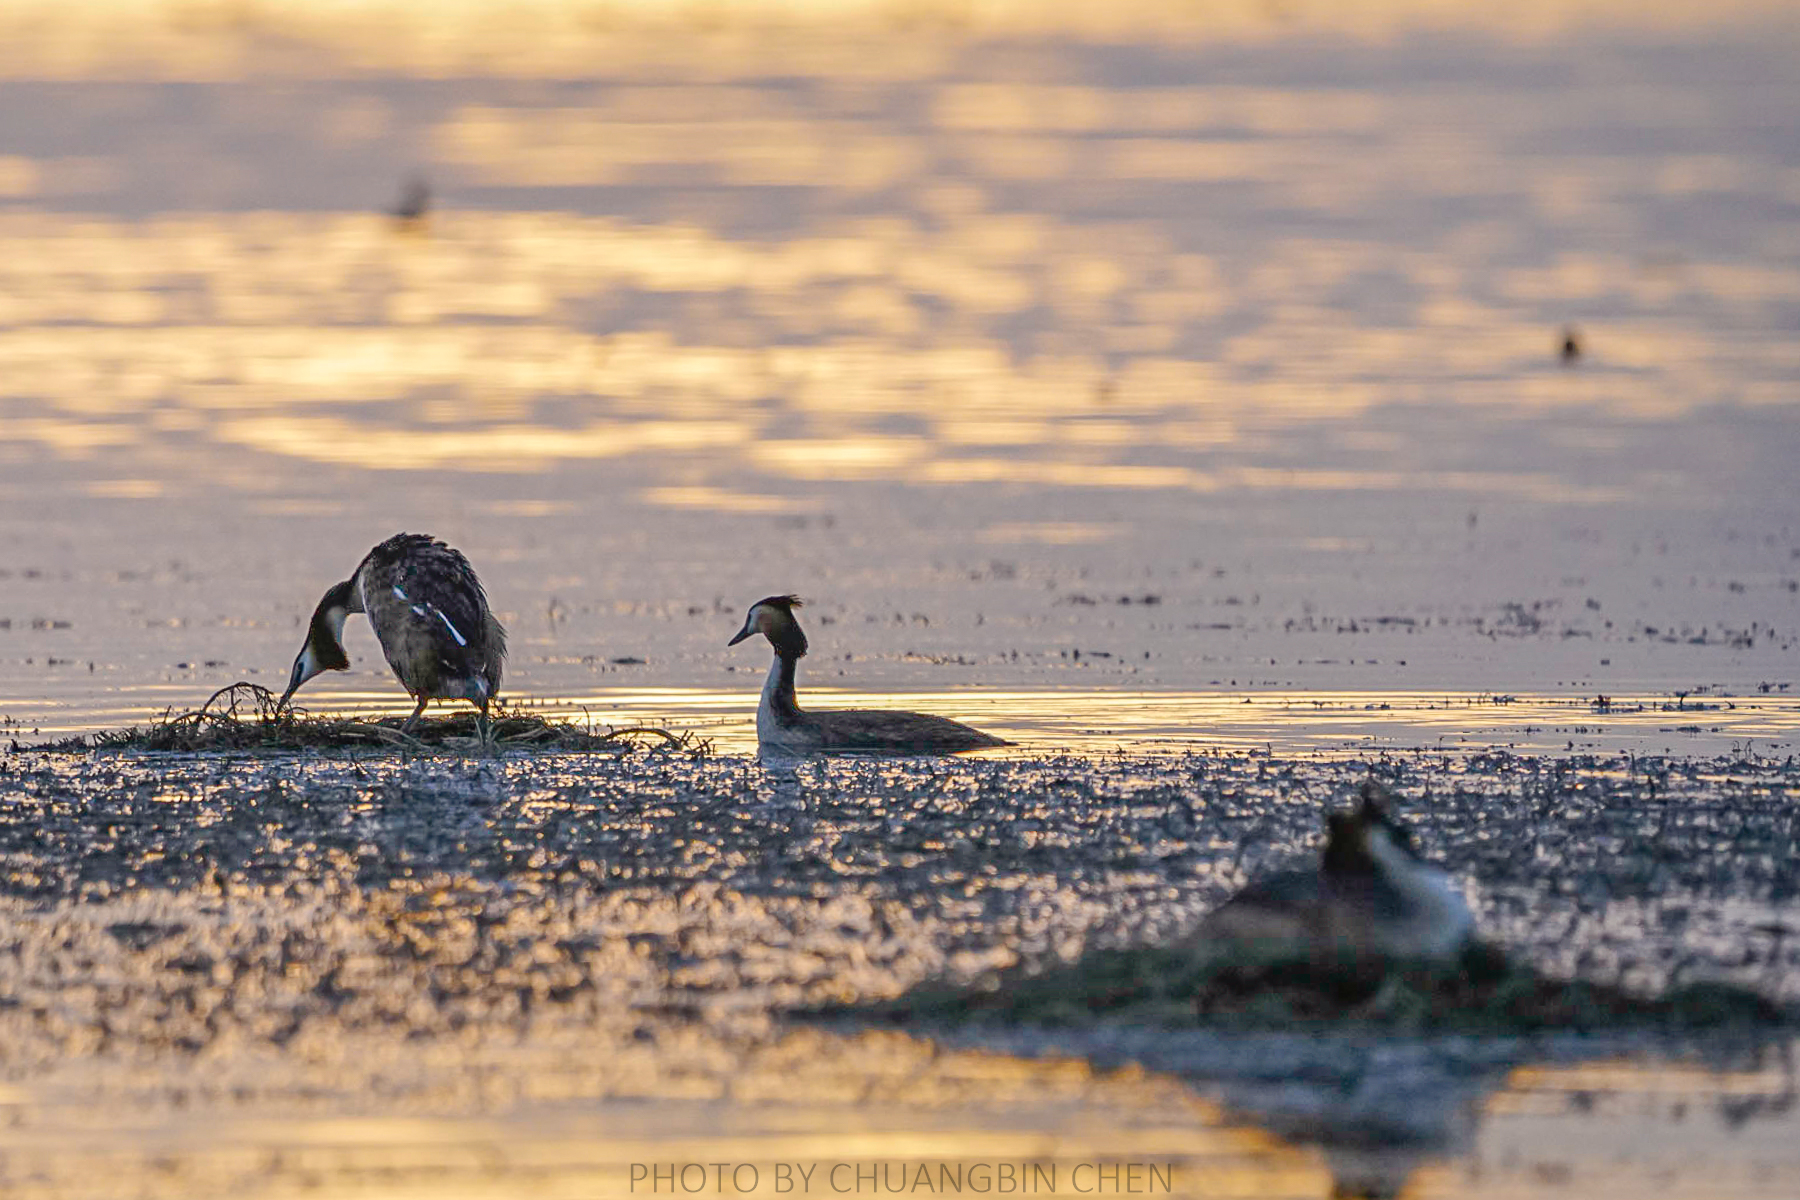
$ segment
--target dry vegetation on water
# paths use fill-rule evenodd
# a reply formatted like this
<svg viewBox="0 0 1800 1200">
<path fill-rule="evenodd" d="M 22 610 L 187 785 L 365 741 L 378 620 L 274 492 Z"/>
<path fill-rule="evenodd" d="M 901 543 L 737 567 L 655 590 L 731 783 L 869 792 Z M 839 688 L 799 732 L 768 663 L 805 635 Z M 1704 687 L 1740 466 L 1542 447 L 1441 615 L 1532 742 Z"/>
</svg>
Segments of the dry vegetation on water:
<svg viewBox="0 0 1800 1200">
<path fill-rule="evenodd" d="M 267 687 L 240 681 L 214 693 L 199 708 L 179 713 L 171 711 L 149 726 L 72 737 L 25 748 L 36 752 L 85 753 L 100 750 L 136 750 L 178 752 L 341 750 L 388 746 L 403 749 L 473 749 L 482 746 L 476 715 L 472 709 L 422 719 L 408 732 L 401 717 L 370 720 L 316 715 L 290 707 L 278 709 L 278 699 Z M 492 743 L 496 748 L 627 754 L 638 748 L 695 755 L 711 752 L 708 740 L 645 725 L 597 730 L 498 705 L 492 712 Z"/>
</svg>

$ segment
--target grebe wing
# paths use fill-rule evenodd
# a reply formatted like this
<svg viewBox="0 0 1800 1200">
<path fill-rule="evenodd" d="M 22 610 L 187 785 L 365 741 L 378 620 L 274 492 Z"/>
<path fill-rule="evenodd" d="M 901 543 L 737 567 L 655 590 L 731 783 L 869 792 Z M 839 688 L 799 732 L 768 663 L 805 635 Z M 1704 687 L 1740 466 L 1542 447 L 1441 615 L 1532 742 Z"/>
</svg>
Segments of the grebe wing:
<svg viewBox="0 0 1800 1200">
<path fill-rule="evenodd" d="M 807 715 L 815 722 L 823 737 L 823 749 L 900 753 L 915 752 L 955 752 L 1008 745 L 1006 741 L 945 717 L 893 710 L 837 710 L 833 711 L 810 711 Z"/>
</svg>

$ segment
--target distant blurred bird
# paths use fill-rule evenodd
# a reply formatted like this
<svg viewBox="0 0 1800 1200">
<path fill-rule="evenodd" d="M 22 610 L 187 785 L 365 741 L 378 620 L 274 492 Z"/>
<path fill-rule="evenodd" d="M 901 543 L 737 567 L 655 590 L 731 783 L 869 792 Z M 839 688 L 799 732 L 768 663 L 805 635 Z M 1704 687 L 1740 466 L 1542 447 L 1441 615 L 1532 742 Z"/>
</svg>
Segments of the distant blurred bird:
<svg viewBox="0 0 1800 1200">
<path fill-rule="evenodd" d="M 1010 744 L 1005 741 L 944 717 L 894 710 L 838 710 L 806 713 L 797 706 L 795 683 L 797 660 L 807 653 L 808 642 L 793 613 L 802 603 L 798 596 L 784 595 L 767 597 L 750 607 L 743 628 L 727 644 L 733 646 L 760 632 L 771 642 L 775 657 L 757 709 L 757 727 L 760 749 L 792 752 L 879 752 L 902 754 L 953 753 Z"/>
<path fill-rule="evenodd" d="M 287 688 L 277 707 L 282 707 L 303 684 L 324 670 L 348 670 L 349 660 L 342 643 L 342 629 L 349 613 L 366 613 L 391 667 L 418 705 L 404 727 L 411 730 L 431 699 L 468 699 L 480 709 L 482 738 L 486 739 L 488 706 L 498 693 L 506 650 L 506 632 L 490 611 L 482 585 L 463 554 L 428 535 L 400 533 L 371 549 L 350 578 L 327 591 L 312 616 L 306 641 L 294 663 Z"/>
<path fill-rule="evenodd" d="M 1574 366 L 1582 356 L 1582 349 L 1576 329 L 1572 327 L 1564 327 L 1560 351 L 1560 360 L 1564 366 Z"/>
<path fill-rule="evenodd" d="M 404 185 L 399 199 L 390 214 L 404 226 L 417 225 L 428 215 L 431 204 L 431 192 L 428 184 L 422 176 L 412 175 Z"/>
<path fill-rule="evenodd" d="M 1390 816 L 1386 792 L 1371 781 L 1361 791 L 1361 805 L 1352 812 L 1329 814 L 1327 842 L 1318 869 L 1288 871 L 1249 884 L 1204 920 L 1199 931 L 1203 941 L 1249 952 L 1258 957 L 1368 957 L 1454 961 L 1471 945 L 1476 927 L 1467 903 L 1445 872 L 1419 858 L 1409 833 Z"/>
</svg>

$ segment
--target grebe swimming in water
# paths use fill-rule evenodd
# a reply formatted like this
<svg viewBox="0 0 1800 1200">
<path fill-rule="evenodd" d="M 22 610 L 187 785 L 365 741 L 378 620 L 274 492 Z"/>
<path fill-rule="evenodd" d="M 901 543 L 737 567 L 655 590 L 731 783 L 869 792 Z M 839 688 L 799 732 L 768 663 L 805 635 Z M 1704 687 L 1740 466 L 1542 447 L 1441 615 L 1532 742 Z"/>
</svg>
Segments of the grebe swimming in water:
<svg viewBox="0 0 1800 1200">
<path fill-rule="evenodd" d="M 947 718 L 903 711 L 859 710 L 802 711 L 797 704 L 795 689 L 796 664 L 809 647 L 793 611 L 803 604 L 797 596 L 788 595 L 767 597 L 750 607 L 743 627 L 727 645 L 735 645 L 761 632 L 774 648 L 774 659 L 756 712 L 759 748 L 786 752 L 951 753 L 1006 745 L 1010 743 Z"/>
</svg>

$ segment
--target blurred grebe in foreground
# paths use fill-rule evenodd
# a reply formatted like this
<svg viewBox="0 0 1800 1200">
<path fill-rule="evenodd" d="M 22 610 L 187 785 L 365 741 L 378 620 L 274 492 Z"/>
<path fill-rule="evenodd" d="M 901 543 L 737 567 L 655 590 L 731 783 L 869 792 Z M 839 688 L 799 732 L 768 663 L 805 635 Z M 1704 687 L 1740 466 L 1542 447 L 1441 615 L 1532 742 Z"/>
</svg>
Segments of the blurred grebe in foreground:
<svg viewBox="0 0 1800 1200">
<path fill-rule="evenodd" d="M 802 605 L 798 597 L 789 595 L 765 598 L 750 607 L 744 626 L 727 644 L 733 646 L 760 632 L 774 648 L 774 660 L 757 709 L 757 728 L 760 748 L 793 752 L 842 751 L 901 753 L 951 753 L 1010 744 L 1002 740 L 947 718 L 901 711 L 869 710 L 801 711 L 795 699 L 796 662 L 807 653 L 808 643 L 792 611 Z"/>
<path fill-rule="evenodd" d="M 1362 788 L 1360 807 L 1351 812 L 1329 814 L 1327 842 L 1318 869 L 1289 871 L 1249 884 L 1206 918 L 1199 931 L 1204 940 L 1249 952 L 1258 957 L 1304 956 L 1455 961 L 1474 943 L 1475 923 L 1467 902 L 1445 872 L 1419 858 L 1409 834 L 1389 815 L 1386 794 L 1371 782 Z"/>
<path fill-rule="evenodd" d="M 307 639 L 294 663 L 289 683 L 278 707 L 283 706 L 304 683 L 325 670 L 347 670 L 350 664 L 341 639 L 348 614 L 366 613 L 395 675 L 419 703 L 404 727 L 410 731 L 431 699 L 468 699 L 480 709 L 482 736 L 486 739 L 488 706 L 498 692 L 506 649 L 504 629 L 489 611 L 484 589 L 463 554 L 428 535 L 400 533 L 371 549 L 350 578 L 327 591 L 312 616 Z"/>
</svg>

